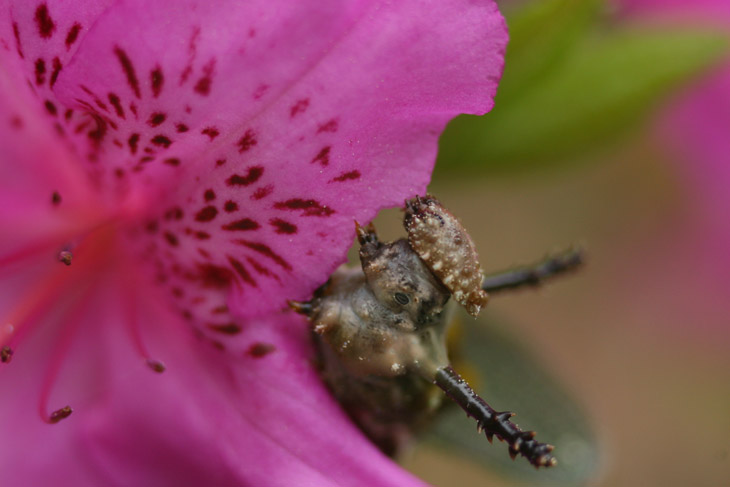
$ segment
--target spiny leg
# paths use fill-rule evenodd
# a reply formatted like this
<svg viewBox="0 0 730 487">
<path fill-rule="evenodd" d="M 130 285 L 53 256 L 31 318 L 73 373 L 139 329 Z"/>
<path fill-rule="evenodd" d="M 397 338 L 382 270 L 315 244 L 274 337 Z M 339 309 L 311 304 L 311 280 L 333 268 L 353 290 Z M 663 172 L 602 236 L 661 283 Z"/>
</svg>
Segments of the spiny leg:
<svg viewBox="0 0 730 487">
<path fill-rule="evenodd" d="M 497 412 L 472 390 L 465 380 L 449 366 L 437 370 L 434 382 L 471 417 L 476 418 L 479 431 L 484 430 L 490 443 L 494 435 L 508 443 L 510 456 L 514 459 L 518 453 L 525 457 L 535 467 L 543 466 L 548 467 L 556 465 L 557 461 L 551 454 L 554 446 L 536 441 L 534 431 L 523 431 L 509 420 L 515 413 L 507 412 Z"/>
<path fill-rule="evenodd" d="M 496 292 L 528 286 L 538 286 L 545 280 L 574 270 L 584 263 L 585 258 L 583 248 L 572 248 L 557 255 L 550 256 L 535 264 L 492 274 L 485 276 L 481 288 L 491 294 Z"/>
</svg>

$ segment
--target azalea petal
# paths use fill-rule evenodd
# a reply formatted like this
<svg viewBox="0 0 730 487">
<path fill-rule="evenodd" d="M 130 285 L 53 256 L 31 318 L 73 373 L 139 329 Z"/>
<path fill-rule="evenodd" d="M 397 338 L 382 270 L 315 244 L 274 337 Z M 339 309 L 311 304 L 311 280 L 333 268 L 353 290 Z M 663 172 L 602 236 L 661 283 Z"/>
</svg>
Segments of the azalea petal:
<svg viewBox="0 0 730 487">
<path fill-rule="evenodd" d="M 678 221 L 671 238 L 662 237 L 661 243 L 654 243 L 641 259 L 648 267 L 641 275 L 669 274 L 683 277 L 668 280 L 664 285 L 650 293 L 661 296 L 644 296 L 643 299 L 667 301 L 664 296 L 684 295 L 682 300 L 669 300 L 671 304 L 663 307 L 679 322 L 693 323 L 694 328 L 703 327 L 712 333 L 707 336 L 727 341 L 727 294 L 730 289 L 730 261 L 727 250 L 730 246 L 730 221 L 727 217 L 727 209 L 730 204 L 730 166 L 727 155 L 730 151 L 730 64 L 726 62 L 690 86 L 663 108 L 658 119 L 658 135 L 669 150 L 667 159 L 674 163 L 686 194 L 687 211 Z M 682 24 L 689 22 L 722 29 L 730 34 L 730 3 L 724 0 L 673 0 L 665 2 L 650 0 L 622 0 L 621 4 L 628 13 L 645 21 L 672 21 Z"/>
<path fill-rule="evenodd" d="M 234 330 L 217 312 L 227 303 L 216 296 L 233 285 L 232 308 L 238 315 L 253 316 L 284 307 L 287 299 L 306 299 L 342 261 L 354 234 L 353 219 L 368 222 L 381 207 L 400 205 L 405 197 L 424 192 L 435 157 L 437 138 L 447 121 L 459 112 L 483 113 L 491 107 L 507 38 L 503 21 L 493 3 L 458 0 L 446 2 L 407 1 L 392 3 L 341 1 L 293 2 L 285 9 L 270 2 L 175 2 L 176 7 L 141 1 L 121 2 L 106 11 L 84 37 L 74 58 L 63 68 L 54 89 L 66 106 L 93 111 L 105 134 L 91 145 L 90 160 L 104 160 L 104 166 L 94 165 L 95 178 L 128 187 L 133 200 L 153 209 L 146 222 L 147 236 L 137 240 L 155 267 L 155 274 L 169 286 L 185 314 L 208 329 Z"/>
<path fill-rule="evenodd" d="M 422 484 L 380 453 L 353 425 L 327 392 L 315 372 L 306 351 L 309 347 L 308 327 L 299 317 L 275 317 L 244 333 L 250 345 L 247 353 L 232 357 L 190 335 L 181 321 L 162 307 L 155 308 L 154 293 L 138 290 L 147 300 L 139 305 L 143 335 L 150 348 L 168 367 L 164 374 L 155 374 L 137 360 L 122 318 L 126 315 L 119 288 L 110 279 L 95 288 L 85 301 L 79 332 L 59 376 L 52 402 L 74 406 L 74 415 L 53 426 L 41 422 L 26 401 L 34 405 L 32 384 L 42 382 L 43 362 L 36 358 L 54 347 L 53 333 L 36 334 L 17 354 L 0 376 L 2 389 L 18 391 L 18 398 L 0 403 L 0 430 L 14 442 L 3 442 L 0 470 L 7 485 L 45 485 L 58 478 L 73 479 L 76 485 L 319 485 L 382 485 L 405 486 Z"/>
</svg>

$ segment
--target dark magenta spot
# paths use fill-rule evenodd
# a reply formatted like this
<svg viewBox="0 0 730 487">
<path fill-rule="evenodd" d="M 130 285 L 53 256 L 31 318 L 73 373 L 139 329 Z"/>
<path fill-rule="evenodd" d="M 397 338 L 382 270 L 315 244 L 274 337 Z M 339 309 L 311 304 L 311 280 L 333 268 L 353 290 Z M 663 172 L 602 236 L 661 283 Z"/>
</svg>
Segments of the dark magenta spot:
<svg viewBox="0 0 730 487">
<path fill-rule="evenodd" d="M 360 172 L 358 170 L 354 170 L 352 171 L 346 172 L 332 179 L 330 182 L 341 182 L 349 180 L 355 180 L 360 178 L 361 176 Z"/>
<path fill-rule="evenodd" d="M 35 77 L 36 85 L 41 85 L 45 83 L 45 77 L 46 69 L 45 62 L 42 58 L 38 58 L 35 63 Z"/>
<path fill-rule="evenodd" d="M 230 231 L 248 231 L 255 230 L 259 228 L 259 224 L 255 221 L 248 218 L 244 218 L 239 220 L 232 222 L 222 226 L 222 229 Z"/>
<path fill-rule="evenodd" d="M 337 132 L 338 128 L 338 119 L 334 118 L 330 120 L 323 124 L 319 125 L 317 132 L 317 133 L 330 132 L 332 133 Z"/>
<path fill-rule="evenodd" d="M 163 161 L 164 165 L 165 164 L 175 167 L 179 166 L 181 162 L 179 158 L 168 158 Z"/>
<path fill-rule="evenodd" d="M 212 77 L 215 65 L 215 59 L 211 59 L 203 68 L 203 75 L 196 83 L 194 87 L 194 91 L 202 96 L 206 96 L 210 93 L 212 81 Z"/>
<path fill-rule="evenodd" d="M 253 344 L 247 349 L 246 353 L 254 358 L 261 358 L 277 350 L 274 345 L 267 343 L 258 342 Z"/>
<path fill-rule="evenodd" d="M 22 48 L 20 37 L 19 28 L 17 22 L 13 22 L 12 27 L 13 25 L 13 33 L 15 38 L 16 44 L 16 48 L 17 52 L 21 59 L 24 59 L 24 54 Z"/>
<path fill-rule="evenodd" d="M 207 240 L 211 238 L 210 234 L 206 232 L 202 231 L 196 231 L 194 234 L 197 239 L 202 240 Z"/>
<path fill-rule="evenodd" d="M 171 246 L 178 246 L 179 242 L 177 236 L 170 232 L 164 232 L 164 237 Z"/>
<path fill-rule="evenodd" d="M 198 80 L 194 87 L 194 91 L 199 94 L 203 96 L 207 96 L 210 92 L 211 78 L 204 76 Z"/>
<path fill-rule="evenodd" d="M 208 222 L 212 220 L 217 216 L 218 212 L 217 208 L 213 206 L 206 206 L 199 211 L 196 215 L 194 220 L 201 222 Z"/>
<path fill-rule="evenodd" d="M 44 2 L 36 8 L 35 15 L 35 21 L 37 25 L 39 33 L 41 37 L 47 39 L 51 37 L 55 29 L 55 24 L 50 16 L 47 6 Z"/>
<path fill-rule="evenodd" d="M 151 114 L 147 122 L 147 124 L 151 126 L 152 127 L 156 127 L 162 124 L 166 119 L 166 113 L 156 112 Z"/>
<path fill-rule="evenodd" d="M 216 161 L 216 166 L 221 166 L 225 164 L 226 163 L 226 159 L 219 159 L 217 160 Z"/>
<path fill-rule="evenodd" d="M 216 197 L 216 196 L 215 192 L 211 189 L 207 189 L 204 193 L 204 199 L 206 202 L 214 200 Z"/>
<path fill-rule="evenodd" d="M 131 101 L 129 107 L 131 112 L 134 114 L 135 118 L 137 118 L 138 114 L 137 109 L 137 105 L 132 102 Z"/>
<path fill-rule="evenodd" d="M 296 210 L 303 211 L 303 216 L 316 216 L 320 217 L 333 215 L 332 214 L 336 212 L 332 209 L 327 207 L 312 199 L 307 200 L 295 198 L 281 202 L 277 202 L 273 205 L 276 209 L 285 210 Z"/>
<path fill-rule="evenodd" d="M 146 223 L 145 227 L 145 231 L 152 234 L 156 233 L 159 229 L 159 223 L 155 220 L 151 220 Z"/>
<path fill-rule="evenodd" d="M 198 264 L 198 276 L 202 283 L 203 287 L 210 288 L 227 288 L 233 278 L 233 274 L 231 270 L 225 267 L 217 266 L 210 264 Z"/>
<path fill-rule="evenodd" d="M 184 133 L 188 131 L 189 130 L 188 126 L 182 123 L 178 123 L 177 125 L 176 123 L 176 131 L 179 133 Z"/>
<path fill-rule="evenodd" d="M 58 57 L 54 57 L 53 62 L 53 68 L 50 79 L 50 86 L 53 87 L 55 83 L 56 82 L 62 68 L 62 65 L 59 58 Z"/>
<path fill-rule="evenodd" d="M 165 212 L 164 217 L 165 220 L 180 220 L 182 219 L 184 215 L 183 210 L 179 207 L 173 207 Z"/>
<path fill-rule="evenodd" d="M 45 107 L 47 111 L 50 115 L 55 116 L 57 115 L 57 109 L 53 103 L 49 100 L 46 100 L 44 104 Z"/>
<path fill-rule="evenodd" d="M 251 148 L 257 144 L 256 134 L 249 128 L 240 139 L 237 143 L 239 150 L 239 154 L 247 151 Z"/>
<path fill-rule="evenodd" d="M 251 195 L 251 199 L 254 200 L 259 200 L 264 198 L 269 195 L 273 192 L 273 185 L 268 185 L 256 189 L 254 193 Z"/>
<path fill-rule="evenodd" d="M 150 81 L 152 89 L 153 97 L 157 98 L 161 92 L 164 84 L 164 76 L 161 68 L 158 64 L 150 73 Z"/>
<path fill-rule="evenodd" d="M 17 130 L 18 130 L 22 129 L 24 124 L 22 119 L 19 115 L 14 115 L 11 119 L 10 121 L 11 127 Z"/>
<path fill-rule="evenodd" d="M 140 138 L 140 134 L 136 133 L 132 133 L 134 134 L 131 134 L 128 140 L 128 144 L 130 148 L 131 154 L 136 154 L 138 147 L 138 143 Z"/>
<path fill-rule="evenodd" d="M 239 334 L 242 330 L 240 326 L 234 323 L 220 324 L 214 324 L 210 323 L 205 326 L 214 331 L 221 333 L 230 335 L 234 335 Z"/>
<path fill-rule="evenodd" d="M 226 257 L 234 269 L 244 281 L 252 286 L 257 286 L 257 284 L 243 264 L 240 261 L 229 255 Z"/>
<path fill-rule="evenodd" d="M 280 280 L 278 276 L 274 274 L 265 267 L 252 258 L 250 257 L 246 257 L 247 262 L 251 265 L 258 274 L 268 277 L 272 277 L 278 281 Z"/>
<path fill-rule="evenodd" d="M 108 93 L 108 99 L 110 103 L 114 108 L 116 113 L 120 118 L 125 119 L 125 115 L 123 107 L 120 100 L 119 96 L 114 93 Z"/>
<path fill-rule="evenodd" d="M 248 168 L 247 174 L 243 176 L 236 174 L 234 174 L 227 179 L 226 183 L 230 186 L 247 186 L 256 182 L 263 174 L 264 168 L 260 166 L 253 166 Z"/>
<path fill-rule="evenodd" d="M 88 132 L 88 136 L 95 143 L 100 143 L 106 135 L 107 131 L 107 125 L 106 121 L 99 116 L 93 115 L 93 118 L 95 122 L 95 129 Z"/>
<path fill-rule="evenodd" d="M 125 51 L 118 46 L 114 46 L 114 52 L 118 59 L 124 72 L 130 87 L 137 98 L 141 98 L 139 84 L 133 64 Z"/>
<path fill-rule="evenodd" d="M 154 145 L 161 146 L 165 148 L 168 148 L 172 143 L 172 142 L 167 136 L 159 134 L 161 135 L 159 135 L 154 136 L 151 140 L 151 141 Z"/>
<path fill-rule="evenodd" d="M 222 305 L 214 308 L 211 311 L 212 314 L 223 314 L 228 313 L 229 309 L 227 305 Z"/>
<path fill-rule="evenodd" d="M 69 30 L 65 39 L 65 43 L 67 50 L 70 48 L 77 39 L 82 26 L 76 21 Z"/>
<path fill-rule="evenodd" d="M 216 138 L 219 134 L 218 128 L 214 127 L 206 127 L 200 132 L 204 135 L 207 135 L 210 139 L 211 141 Z"/>
<path fill-rule="evenodd" d="M 296 116 L 297 114 L 302 113 L 308 108 L 310 102 L 308 98 L 304 98 L 299 100 L 294 104 L 290 108 L 290 117 L 292 118 Z"/>
<path fill-rule="evenodd" d="M 313 163 L 319 162 L 322 166 L 327 166 L 329 163 L 329 158 L 331 146 L 324 146 L 319 152 L 311 161 Z"/>
<path fill-rule="evenodd" d="M 51 196 L 51 202 L 53 206 L 58 206 L 62 202 L 62 198 L 59 192 L 54 190 Z"/>
<path fill-rule="evenodd" d="M 296 234 L 298 230 L 297 226 L 287 221 L 277 218 L 273 218 L 269 222 L 275 229 L 276 233 L 283 234 Z"/>
<path fill-rule="evenodd" d="M 224 210 L 229 213 L 233 212 L 238 210 L 238 205 L 235 201 L 228 200 L 224 205 Z"/>
<path fill-rule="evenodd" d="M 71 109 L 67 109 L 65 112 L 64 117 L 66 121 L 68 121 L 72 118 L 73 114 L 73 110 Z"/>
<path fill-rule="evenodd" d="M 173 287 L 171 290 L 174 297 L 181 298 L 184 296 L 184 292 L 181 288 L 177 287 Z"/>
<path fill-rule="evenodd" d="M 253 100 L 258 100 L 264 96 L 270 87 L 268 85 L 262 84 L 257 87 L 253 95 Z"/>
<path fill-rule="evenodd" d="M 232 242 L 246 247 L 259 253 L 272 260 L 286 270 L 291 271 L 292 269 L 291 265 L 283 258 L 276 253 L 267 245 L 262 243 L 249 241 L 242 239 L 237 239 L 232 241 Z"/>
</svg>

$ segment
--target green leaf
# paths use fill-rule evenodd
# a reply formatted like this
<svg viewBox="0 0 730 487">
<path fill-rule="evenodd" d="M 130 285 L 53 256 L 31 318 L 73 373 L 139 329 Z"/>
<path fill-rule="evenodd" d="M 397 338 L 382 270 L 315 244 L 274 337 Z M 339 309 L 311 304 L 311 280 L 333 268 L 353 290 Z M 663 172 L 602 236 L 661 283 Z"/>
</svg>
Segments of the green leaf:
<svg viewBox="0 0 730 487">
<path fill-rule="evenodd" d="M 520 91 L 529 88 L 530 83 L 556 68 L 575 44 L 595 27 L 601 18 L 600 14 L 603 9 L 603 2 L 599 0 L 537 0 L 515 11 L 506 14 L 509 27 L 510 39 L 506 53 L 507 62 L 499 92 L 500 103 L 506 103 L 508 99 L 519 95 Z"/>
<path fill-rule="evenodd" d="M 498 94 L 494 111 L 482 117 L 463 116 L 452 121 L 442 137 L 437 170 L 447 171 L 465 167 L 493 172 L 504 172 L 576 161 L 578 155 L 603 148 L 637 127 L 662 100 L 717 61 L 727 52 L 727 37 L 716 32 L 685 29 L 634 26 L 590 36 L 582 39 L 560 63 L 531 82 L 513 90 L 507 87 L 508 79 L 503 87 L 509 95 L 505 100 Z"/>
<path fill-rule="evenodd" d="M 599 447 L 590 421 L 576 400 L 556 378 L 550 375 L 539 361 L 515 340 L 499 330 L 507 328 L 479 317 L 477 323 L 467 317 L 462 328 L 464 334 L 460 349 L 455 350 L 454 367 L 463 374 L 485 401 L 499 411 L 508 410 L 517 414 L 514 420 L 523 430 L 535 430 L 539 441 L 555 445 L 554 454 L 558 461 L 556 467 L 536 469 L 522 458 L 511 461 L 507 445 L 495 440 L 491 445 L 483 434 L 478 434 L 473 420 L 466 418 L 462 410 L 456 406 L 444 412 L 426 438 L 462 457 L 466 457 L 506 477 L 525 482 L 532 486 L 544 485 L 569 487 L 583 485 L 596 474 L 599 463 Z M 464 360 L 459 364 L 459 354 Z"/>
</svg>

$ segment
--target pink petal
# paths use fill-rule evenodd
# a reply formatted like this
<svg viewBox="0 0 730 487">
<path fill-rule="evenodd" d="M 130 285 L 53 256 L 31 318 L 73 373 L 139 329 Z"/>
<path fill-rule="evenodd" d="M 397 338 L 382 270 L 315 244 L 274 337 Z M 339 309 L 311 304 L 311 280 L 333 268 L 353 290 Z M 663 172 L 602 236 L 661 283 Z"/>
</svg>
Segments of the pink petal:
<svg viewBox="0 0 730 487">
<path fill-rule="evenodd" d="M 665 309 L 674 322 L 691 323 L 694 330 L 704 327 L 714 339 L 728 340 L 727 315 L 727 296 L 730 289 L 730 261 L 727 250 L 730 246 L 730 220 L 727 216 L 727 209 L 730 205 L 730 165 L 727 158 L 730 153 L 730 65 L 726 62 L 681 93 L 661 110 L 656 130 L 664 148 L 669 148 L 666 158 L 674 163 L 686 195 L 686 211 L 669 236 L 662 236 L 662 242 L 655 245 L 639 258 L 647 268 L 638 273 L 651 277 L 645 288 L 651 291 L 641 296 L 644 301 L 662 303 L 655 309 Z M 730 3 L 724 0 L 674 0 L 661 2 L 653 0 L 625 0 L 620 3 L 629 14 L 644 21 L 671 21 L 681 24 L 697 24 L 730 32 Z M 660 286 L 656 286 L 657 274 L 673 276 Z"/>
<path fill-rule="evenodd" d="M 491 107 L 506 38 L 503 20 L 491 2 L 399 2 L 389 5 L 370 2 L 293 2 L 286 11 L 269 2 L 177 2 L 174 11 L 163 4 L 138 1 L 119 3 L 105 12 L 80 43 L 78 52 L 63 70 L 54 88 L 64 105 L 90 109 L 106 122 L 106 135 L 90 155 L 104 160 L 104 166 L 93 165 L 97 179 L 130 188 L 129 200 L 153 209 L 146 224 L 157 231 L 144 238 L 144 249 L 172 289 L 190 289 L 180 307 L 197 322 L 220 328 L 228 324 L 213 312 L 226 304 L 213 296 L 234 283 L 231 304 L 235 312 L 249 317 L 284 307 L 287 299 L 306 299 L 343 260 L 354 233 L 353 219 L 369 221 L 380 208 L 402 204 L 405 197 L 424 192 L 435 156 L 438 135 L 450 118 L 460 112 L 483 113 Z M 119 99 L 120 110 L 105 101 L 111 94 Z"/>
<path fill-rule="evenodd" d="M 54 347 L 54 333 L 35 334 L 0 375 L 0 387 L 7 391 L 17 391 L 17 397 L 0 403 L 0 428 L 5 438 L 0 459 L 0 470 L 7 485 L 47 485 L 60 477 L 79 485 L 355 485 L 421 485 L 418 481 L 381 454 L 359 433 L 322 385 L 310 362 L 308 326 L 297 317 L 278 316 L 249 329 L 244 334 L 252 349 L 233 357 L 192 338 L 181 321 L 157 305 L 153 290 L 139 290 L 143 335 L 151 350 L 169 366 L 163 375 L 153 373 L 137 358 L 125 330 L 123 293 L 110 277 L 86 297 L 79 332 L 51 396 L 53 404 L 72 404 L 75 414 L 53 427 L 39 421 L 35 412 L 32 385 L 41 383 L 45 364 L 36 358 Z"/>
</svg>

